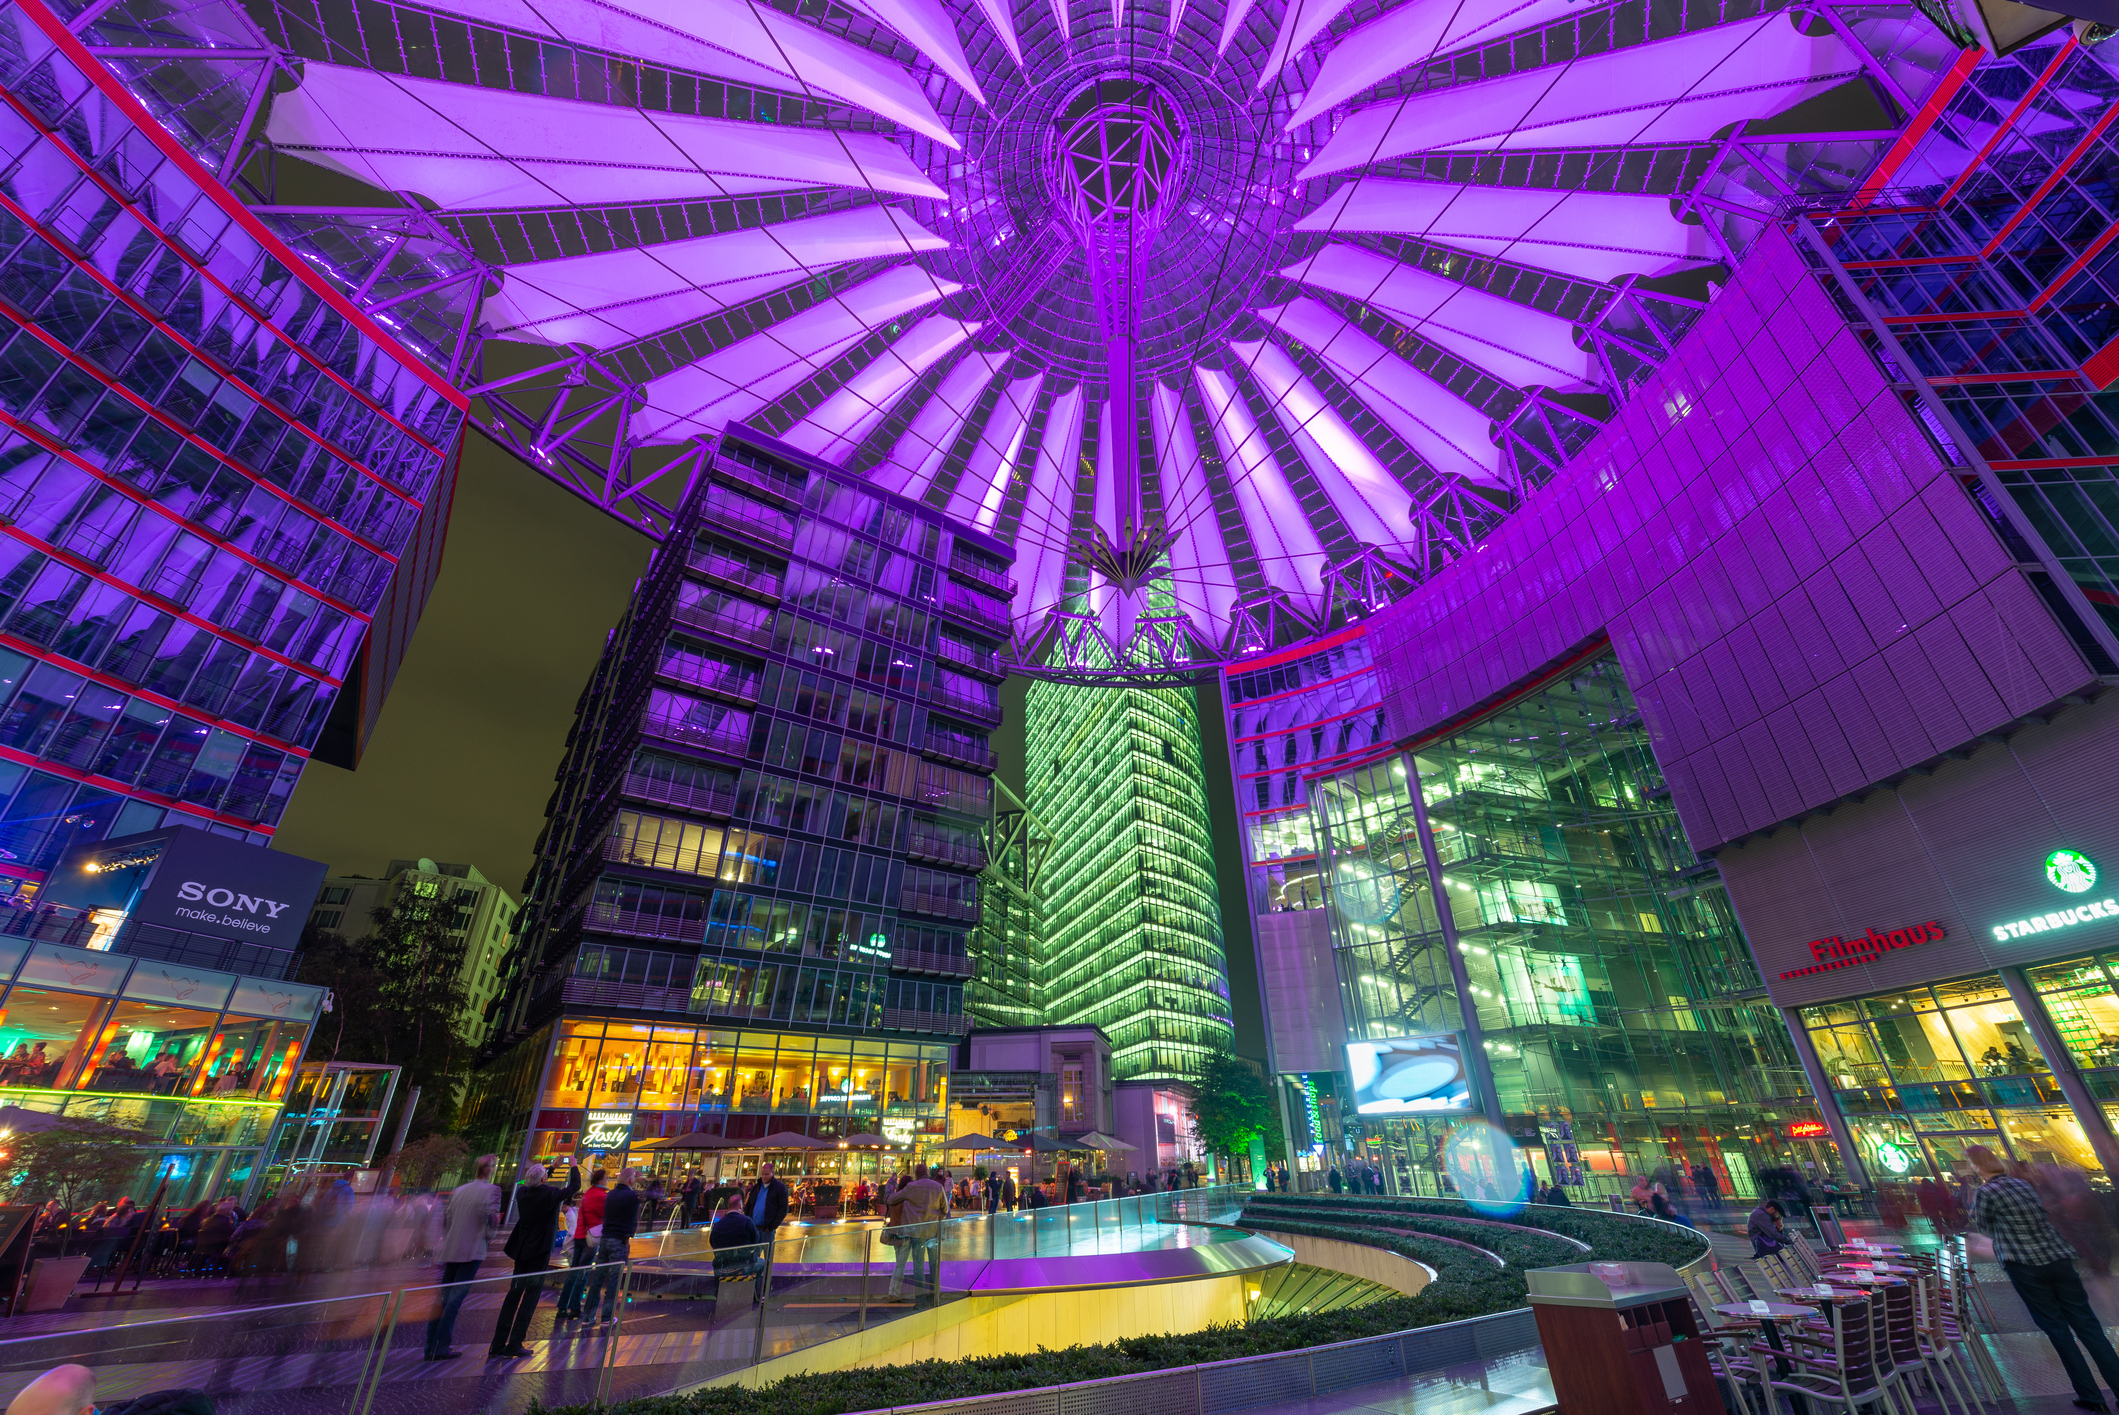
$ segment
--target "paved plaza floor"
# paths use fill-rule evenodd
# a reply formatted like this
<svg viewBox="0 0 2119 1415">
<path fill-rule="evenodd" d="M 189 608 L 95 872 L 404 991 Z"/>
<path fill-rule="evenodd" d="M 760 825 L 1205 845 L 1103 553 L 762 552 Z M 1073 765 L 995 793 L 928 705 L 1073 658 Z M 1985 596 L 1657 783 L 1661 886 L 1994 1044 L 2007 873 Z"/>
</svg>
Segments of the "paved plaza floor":
<svg viewBox="0 0 2119 1415">
<path fill-rule="evenodd" d="M 452 1360 L 423 1360 L 431 1293 L 377 1296 L 377 1291 L 432 1283 L 431 1265 L 248 1281 L 162 1279 L 84 1300 L 81 1310 L 25 1316 L 0 1324 L 0 1402 L 51 1365 L 80 1359 L 96 1368 L 103 1403 L 174 1385 L 207 1388 L 227 1415 L 343 1415 L 355 1390 L 373 1380 L 372 1415 L 511 1415 L 534 1401 L 548 1407 L 574 1403 L 657 1394 L 910 1313 L 915 1302 L 888 1299 L 889 1258 L 862 1273 L 867 1225 L 820 1226 L 805 1249 L 809 1264 L 788 1263 L 763 1311 L 751 1304 L 749 1283 L 727 1283 L 718 1294 L 675 1266 L 660 1275 L 646 1272 L 617 1327 L 556 1320 L 556 1295 L 564 1272 L 552 1275 L 531 1327 L 529 1357 L 497 1362 L 486 1357 L 512 1268 L 496 1254 L 461 1307 Z M 1542 1351 L 1534 1349 L 1260 1410 L 1265 1415 L 1534 1415 L 1555 1405 Z M 2076 1415 L 2063 1368 L 1979 1239 L 1974 1239 L 1975 1273 L 1999 1331 L 1982 1334 L 2006 1378 L 2010 1415 Z M 987 1255 L 1005 1258 L 1025 1244 L 1053 1253 L 1055 1238 L 1004 1218 L 989 1234 L 962 1234 L 950 1259 L 968 1273 Z M 1182 1240 L 1175 1234 L 1108 1225 L 1077 1230 L 1065 1245 L 1077 1252 L 1122 1251 L 1121 1245 Z M 1720 1264 L 1748 1264 L 1749 1246 L 1737 1233 L 1742 1214 L 1722 1214 L 1705 1225 Z M 2119 1339 L 2119 1277 L 2084 1271 L 2093 1305 Z M 1934 1242 L 1922 1222 L 1898 1241 Z"/>
</svg>

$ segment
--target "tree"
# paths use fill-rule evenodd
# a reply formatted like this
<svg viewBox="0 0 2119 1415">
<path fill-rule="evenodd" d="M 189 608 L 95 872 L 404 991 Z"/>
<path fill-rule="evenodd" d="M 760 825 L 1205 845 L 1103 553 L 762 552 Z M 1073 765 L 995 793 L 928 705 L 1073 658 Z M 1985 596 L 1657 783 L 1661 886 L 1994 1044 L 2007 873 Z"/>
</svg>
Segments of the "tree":
<svg viewBox="0 0 2119 1415">
<path fill-rule="evenodd" d="M 312 1035 L 309 1059 L 375 1062 L 401 1066 L 401 1094 L 414 1085 L 422 1089 L 423 1103 L 414 1116 L 414 1131 L 422 1135 L 449 1128 L 454 1123 L 453 1102 L 467 1074 L 475 1050 L 461 1031 L 468 994 L 462 978 L 468 943 L 460 929 L 459 904 L 435 884 L 420 882 L 433 893 L 401 892 L 395 901 L 372 911 L 372 930 L 356 940 L 317 930 L 305 931 L 299 980 L 332 989 L 333 1010 Z"/>
<path fill-rule="evenodd" d="M 443 1178 L 466 1169 L 471 1152 L 469 1144 L 459 1136 L 431 1134 L 421 1140 L 410 1143 L 384 1160 L 381 1167 L 395 1173 L 408 1187 L 429 1189 L 437 1187 Z"/>
<path fill-rule="evenodd" d="M 149 1141 L 148 1136 L 89 1121 L 59 1118 L 43 1129 L 15 1135 L 7 1142 L 6 1163 L 14 1172 L 10 1203 L 39 1203 L 56 1198 L 67 1211 L 76 1211 L 98 1201 L 113 1198 L 140 1173 L 145 1153 L 138 1146 Z M 144 1205 L 148 1196 L 136 1195 L 136 1200 Z"/>
<path fill-rule="evenodd" d="M 1277 1157 L 1285 1148 L 1278 1108 L 1260 1066 L 1223 1048 L 1207 1056 L 1195 1084 L 1197 1095 L 1193 1113 L 1201 1140 L 1215 1153 L 1247 1154 L 1253 1136 L 1261 1137 L 1267 1156 Z"/>
</svg>

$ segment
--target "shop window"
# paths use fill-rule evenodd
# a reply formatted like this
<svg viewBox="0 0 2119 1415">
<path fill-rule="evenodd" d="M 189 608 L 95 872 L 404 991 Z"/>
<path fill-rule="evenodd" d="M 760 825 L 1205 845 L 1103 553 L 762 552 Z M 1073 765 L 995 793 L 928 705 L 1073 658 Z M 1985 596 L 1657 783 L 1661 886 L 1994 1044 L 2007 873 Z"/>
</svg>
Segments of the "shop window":
<svg viewBox="0 0 2119 1415">
<path fill-rule="evenodd" d="M 1087 1125 L 1088 1106 L 1084 1086 L 1084 1068 L 1079 1061 L 1063 1062 L 1060 1071 L 1060 1123 L 1064 1126 Z"/>
<path fill-rule="evenodd" d="M 550 1079 L 541 1105 L 548 1108 L 579 1108 L 587 1105 L 599 1052 L 602 1022 L 564 1024 L 551 1063 Z"/>
<path fill-rule="evenodd" d="M 589 1102 L 590 1106 L 611 1106 L 631 1103 L 638 1097 L 644 1078 L 650 1029 L 645 1026 L 630 1026 L 614 1024 L 609 1029 L 596 1065 L 591 1074 L 591 1090 Z"/>
<path fill-rule="evenodd" d="M 0 1084 L 51 1089 L 69 1081 L 79 1072 L 84 1054 L 95 1045 L 110 1005 L 106 999 L 18 986 L 8 996 L 5 1011 L 0 1013 L 0 1048 L 6 1059 L 0 1063 Z"/>
</svg>

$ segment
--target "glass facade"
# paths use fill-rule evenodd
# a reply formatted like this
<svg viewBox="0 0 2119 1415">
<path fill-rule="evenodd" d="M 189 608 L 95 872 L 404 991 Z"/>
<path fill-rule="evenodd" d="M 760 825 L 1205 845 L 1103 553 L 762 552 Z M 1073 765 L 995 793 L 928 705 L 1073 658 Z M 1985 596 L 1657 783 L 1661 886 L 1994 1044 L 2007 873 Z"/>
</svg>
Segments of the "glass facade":
<svg viewBox="0 0 2119 1415">
<path fill-rule="evenodd" d="M 264 842 L 278 819 L 427 507 L 446 510 L 462 398 L 375 332 L 159 128 L 135 126 L 109 73 L 75 64 L 39 24 L 49 13 L 11 5 L 0 9 L 0 315 L 0 890 L 37 880 L 70 844 L 183 823 Z"/>
<path fill-rule="evenodd" d="M 1987 488 L 2003 488 L 2050 555 L 2023 552 L 2019 559 L 2045 559 L 2079 589 L 2083 608 L 2119 633 L 2119 410 L 2106 386 L 2119 371 L 2119 247 L 2110 240 L 2119 201 L 2105 175 L 2119 146 L 2107 122 L 2119 85 L 2109 47 L 2079 44 L 2064 30 L 1945 80 L 1955 91 L 1930 97 L 1936 115 L 1894 169 L 1887 164 L 1865 183 L 1864 192 L 1889 191 L 1883 202 L 1813 216 L 1822 243 L 1889 337 L 1856 323 L 1892 370 L 1907 366 L 1926 380 L 1948 420 L 1920 411 L 1956 461 L 1955 443 L 1965 440 L 1994 474 L 1977 492 L 1999 522 L 2002 509 Z M 2040 578 L 2048 599 L 2062 600 L 2058 585 Z M 2100 667 L 2111 666 L 2107 649 L 2094 648 Z M 2022 546 L 2012 525 L 2002 533 Z"/>
<path fill-rule="evenodd" d="M 1191 691 L 1079 687 L 1040 682 L 1031 685 L 1026 702 L 1030 806 L 1055 844 L 1043 868 L 1044 940 L 1040 970 L 1044 1025 L 1096 1024 L 1111 1041 L 1114 1079 L 1179 1079 L 1197 1073 L 1201 1058 L 1233 1037 L 1195 698 Z"/>
<path fill-rule="evenodd" d="M 1044 990 L 1040 973 L 1044 942 L 1044 912 L 1041 870 L 1052 844 L 1050 834 L 1006 784 L 995 778 L 996 805 L 987 845 L 979 854 L 986 864 L 981 874 L 981 917 L 970 938 L 970 952 L 976 972 L 966 988 L 966 1006 L 977 1026 L 1007 1028 L 1040 1026 L 1044 1018 Z"/>
<path fill-rule="evenodd" d="M 1965 1149 L 1979 1143 L 2027 1162 L 2064 1162 L 2091 1171 L 2101 1166 L 2053 1075 L 2052 1069 L 2001 976 L 1990 974 L 1800 1009 L 1800 1017 L 1873 1178 L 1881 1183 L 1963 1173 Z M 2096 959 L 2038 968 L 2048 1015 L 2085 1049 L 2074 1061 L 2078 1067 L 2095 1065 L 2097 1003 L 2110 992 Z"/>
<path fill-rule="evenodd" d="M 990 731 L 1000 720 L 997 690 L 1007 551 L 998 542 L 736 427 L 704 458 L 700 478 L 589 685 L 523 909 L 525 928 L 499 1030 L 514 1048 L 544 1049 L 531 1035 L 557 1021 L 556 1086 L 581 1067 L 577 1042 L 628 1012 L 680 1024 L 665 1053 L 653 1021 L 640 1022 L 643 1059 L 622 1062 L 615 1030 L 591 1081 L 532 1100 L 537 1082 L 507 1059 L 473 1102 L 478 1124 L 526 1155 L 546 1134 L 584 1134 L 583 1112 L 628 1106 L 747 1139 L 785 1128 L 826 1136 L 887 1119 L 938 1135 L 941 1115 L 857 1112 L 827 1104 L 814 1079 L 784 1086 L 775 1062 L 761 1092 L 704 1089 L 716 1045 L 698 1024 L 768 1023 L 770 1036 L 829 1033 L 801 1044 L 844 1058 L 853 1039 L 876 1033 L 946 1039 L 967 1030 L 968 933 L 982 918 L 980 871 L 992 801 Z"/>
<path fill-rule="evenodd" d="M 1244 828 L 1249 905 L 1254 914 L 1324 908 L 1325 895 L 1311 804 L 1310 778 L 1390 750 L 1379 684 L 1369 657 L 1365 630 L 1357 628 L 1336 636 L 1314 652 L 1271 666 L 1229 671 L 1226 681 L 1235 790 Z"/>
<path fill-rule="evenodd" d="M 0 1002 L 0 1104 L 101 1122 L 147 1135 L 138 1175 L 119 1191 L 143 1202 L 163 1173 L 171 1180 L 165 1207 L 240 1192 L 251 1179 L 294 1077 L 324 990 L 295 983 L 255 978 L 0 935 L 0 976 L 8 980 Z"/>
<path fill-rule="evenodd" d="M 1481 721 L 1415 747 L 1416 786 L 1401 755 L 1311 779 L 1318 828 L 1330 861 L 1332 920 L 1350 1034 L 1370 1039 L 1462 1031 L 1478 1046 L 1501 1110 L 1542 1177 L 1615 1193 L 1628 1175 L 1707 1164 L 1728 1192 L 1751 1193 L 1756 1169 L 1811 1160 L 1791 1146 L 1789 1128 L 1816 1126 L 1817 1114 L 1779 1014 L 1767 1003 L 1716 874 L 1689 847 L 1616 660 L 1607 654 L 1570 668 Z M 1427 1184 L 1444 1124 L 1416 1120 L 1379 1123 L 1349 1115 L 1415 1187 Z M 1437 870 L 1430 867 L 1412 789 L 1421 791 Z"/>
</svg>

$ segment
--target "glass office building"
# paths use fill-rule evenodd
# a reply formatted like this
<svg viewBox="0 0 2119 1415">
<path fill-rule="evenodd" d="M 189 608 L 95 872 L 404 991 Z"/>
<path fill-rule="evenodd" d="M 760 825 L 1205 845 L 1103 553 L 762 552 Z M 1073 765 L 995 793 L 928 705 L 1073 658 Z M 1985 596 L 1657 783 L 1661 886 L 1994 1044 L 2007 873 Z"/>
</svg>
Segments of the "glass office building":
<svg viewBox="0 0 2119 1415">
<path fill-rule="evenodd" d="M 1230 1005 L 1194 694 L 1187 690 L 1149 691 L 1041 684 L 1031 686 L 1026 705 L 1030 806 L 1054 843 L 1044 866 L 1043 1025 L 1094 1024 L 1109 1037 L 1115 1079 L 1179 1079 L 1196 1073 L 1203 1056 L 1231 1039 Z"/>
<path fill-rule="evenodd" d="M 949 1045 L 968 1028 L 969 931 L 981 920 L 979 872 L 992 803 L 990 730 L 999 723 L 997 624 L 1005 623 L 1008 552 L 989 537 L 832 470 L 764 436 L 737 429 L 700 460 L 697 483 L 586 689 L 521 917 L 525 920 L 496 1060 L 473 1089 L 468 1117 L 514 1160 L 619 1152 L 637 1141 L 704 1128 L 742 1141 L 784 1131 L 829 1138 L 867 1132 L 922 1146 L 940 1143 Z"/>
<path fill-rule="evenodd" d="M 0 376 L 0 891 L 37 882 L 68 846 L 178 823 L 266 842 L 344 687 L 368 664 L 370 626 L 410 608 L 385 596 L 420 568 L 421 529 L 447 514 L 464 401 L 212 179 L 221 154 L 180 121 L 158 121 L 35 0 L 0 10 Z"/>
<path fill-rule="evenodd" d="M 1311 777 L 1315 827 L 1330 862 L 1330 907 L 1350 1040 L 1460 1033 L 1476 1054 L 1483 1110 L 1510 1129 L 1541 1178 L 1583 1186 L 1577 1193 L 1620 1192 L 1639 1174 L 1707 1166 L 1724 1193 L 1752 1193 L 1757 1170 L 1815 1159 L 1792 1143 L 1819 1123 L 1779 1014 L 1768 1004 L 1714 869 L 1690 848 L 1617 663 L 1607 652 L 1567 669 L 1469 725 L 1365 763 Z M 1402 1185 L 1433 1191 L 1450 1121 L 1348 1117 L 1342 1121 L 1387 1158 Z"/>
</svg>

